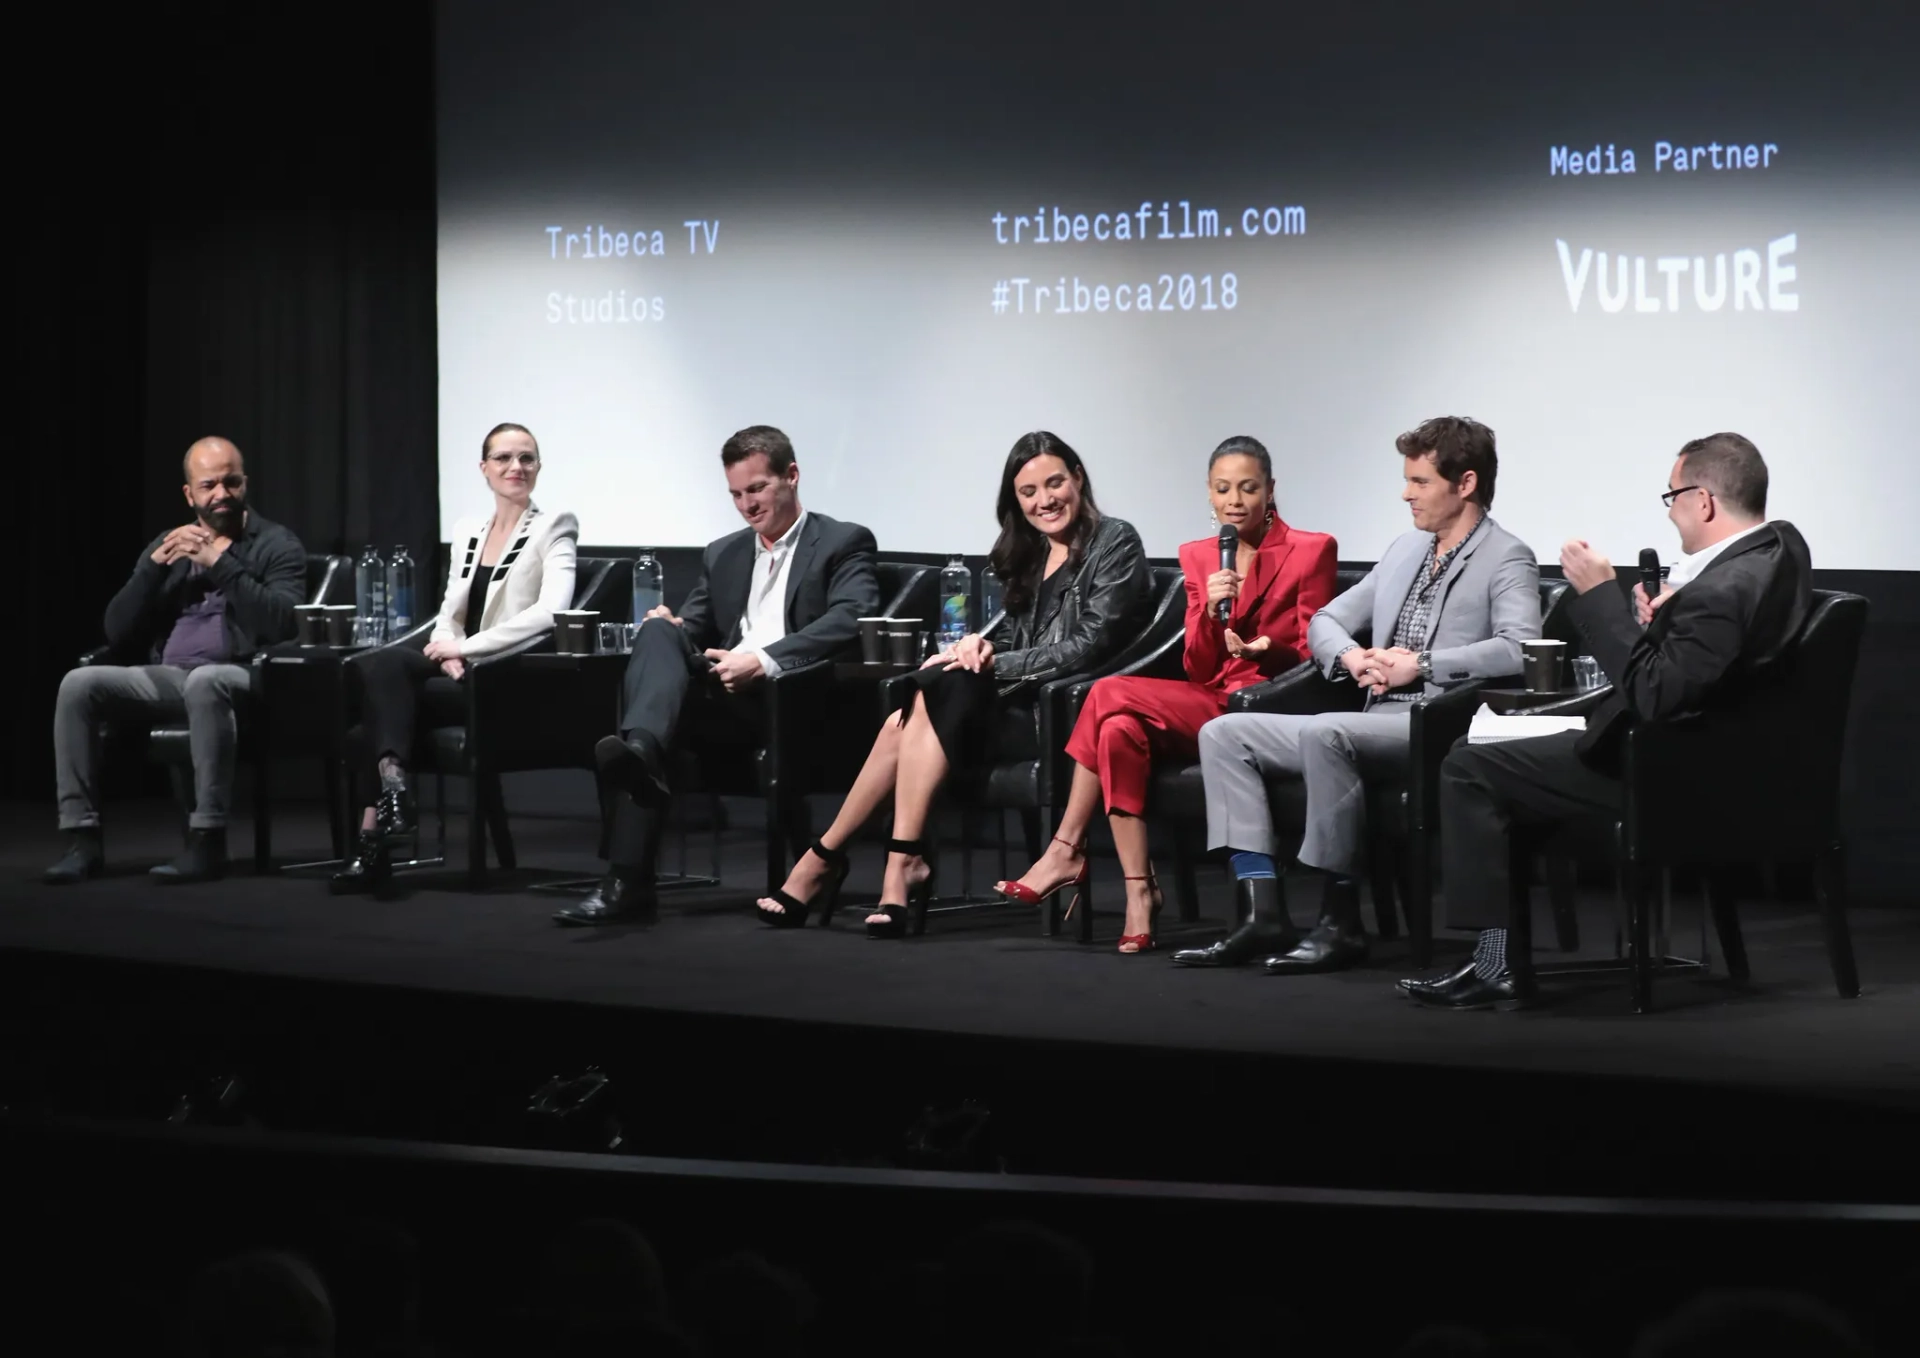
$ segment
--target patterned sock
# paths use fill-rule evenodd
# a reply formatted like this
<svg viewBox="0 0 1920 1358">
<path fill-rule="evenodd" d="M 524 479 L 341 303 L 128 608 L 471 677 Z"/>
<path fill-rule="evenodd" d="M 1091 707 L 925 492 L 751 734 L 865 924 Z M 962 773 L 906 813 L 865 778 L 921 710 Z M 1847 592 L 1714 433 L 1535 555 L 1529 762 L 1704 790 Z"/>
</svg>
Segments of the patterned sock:
<svg viewBox="0 0 1920 1358">
<path fill-rule="evenodd" d="M 383 791 L 404 791 L 406 787 L 406 777 L 404 768 L 394 756 L 384 756 L 379 763 L 379 772 Z"/>
<path fill-rule="evenodd" d="M 1235 852 L 1230 859 L 1231 873 L 1237 880 L 1258 879 L 1273 879 L 1277 876 L 1273 859 L 1269 854 Z"/>
<path fill-rule="evenodd" d="M 1476 975 L 1484 979 L 1495 980 L 1506 974 L 1506 929 L 1490 928 L 1481 931 L 1475 946 L 1474 967 Z"/>
</svg>

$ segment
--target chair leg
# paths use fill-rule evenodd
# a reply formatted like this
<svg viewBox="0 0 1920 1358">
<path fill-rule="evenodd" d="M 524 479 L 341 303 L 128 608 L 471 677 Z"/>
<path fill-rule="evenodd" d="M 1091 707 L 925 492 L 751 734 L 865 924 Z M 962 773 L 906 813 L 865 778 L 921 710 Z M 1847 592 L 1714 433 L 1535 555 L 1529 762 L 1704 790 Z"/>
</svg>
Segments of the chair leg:
<svg viewBox="0 0 1920 1358">
<path fill-rule="evenodd" d="M 1410 944 L 1410 961 L 1415 970 L 1431 967 L 1433 930 L 1432 857 L 1432 843 L 1426 835 L 1415 833 L 1403 845 L 1407 875 L 1407 888 L 1405 906 Z"/>
<path fill-rule="evenodd" d="M 345 859 L 349 834 L 347 828 L 351 821 L 351 810 L 346 804 L 346 797 L 340 766 L 335 760 L 329 758 L 322 761 L 322 776 L 333 855 L 336 859 Z"/>
<path fill-rule="evenodd" d="M 1510 851 L 1508 915 L 1507 964 L 1520 994 L 1529 995 L 1533 989 L 1532 902 L 1530 892 L 1531 858 L 1521 849 L 1515 845 Z"/>
<path fill-rule="evenodd" d="M 271 850 L 269 768 L 269 762 L 263 758 L 254 762 L 252 797 L 254 851 L 254 872 L 264 876 L 271 869 Z"/>
<path fill-rule="evenodd" d="M 484 781 L 478 774 L 469 777 L 467 844 L 469 889 L 477 891 L 484 888 L 487 874 L 486 810 L 484 804 Z"/>
<path fill-rule="evenodd" d="M 1545 874 L 1549 899 L 1554 921 L 1558 949 L 1565 954 L 1579 951 L 1579 929 L 1577 909 L 1577 882 L 1576 865 L 1572 859 L 1549 855 L 1545 860 Z"/>
<path fill-rule="evenodd" d="M 1045 842 L 1042 832 L 1041 816 L 1039 810 L 1032 808 L 1025 808 L 1020 811 L 1021 826 L 1026 847 L 1028 862 L 1037 861 L 1043 850 Z"/>
<path fill-rule="evenodd" d="M 1743 982 L 1749 979 L 1750 972 L 1736 902 L 1726 880 L 1717 874 L 1707 873 L 1701 885 L 1708 909 L 1712 916 L 1729 975 L 1732 979 Z"/>
<path fill-rule="evenodd" d="M 484 805 L 488 829 L 491 835 L 497 860 L 502 869 L 510 871 L 517 867 L 517 857 L 511 837 L 504 801 L 503 791 L 497 773 L 484 776 Z"/>
<path fill-rule="evenodd" d="M 1175 826 L 1172 838 L 1175 887 L 1178 903 L 1178 916 L 1181 923 L 1190 925 L 1200 918 L 1196 869 L 1196 856 L 1187 840 L 1182 827 Z"/>
<path fill-rule="evenodd" d="M 1653 894 L 1658 889 L 1652 873 L 1636 864 L 1625 864 L 1623 870 L 1628 918 L 1630 999 L 1633 1011 L 1639 1015 L 1648 1012 L 1651 1006 L 1652 969 L 1651 946 L 1651 917 L 1654 907 Z"/>
<path fill-rule="evenodd" d="M 785 817 L 778 792 L 771 792 L 765 799 L 765 853 L 766 891 L 770 894 L 781 887 L 788 869 L 784 839 Z"/>
<path fill-rule="evenodd" d="M 1376 931 L 1383 941 L 1395 939 L 1399 936 L 1399 924 L 1395 901 L 1396 856 L 1391 838 L 1383 834 L 1372 836 L 1369 854 L 1369 884 L 1373 902 Z"/>
<path fill-rule="evenodd" d="M 1814 884 L 1816 900 L 1821 913 L 1830 963 L 1838 992 L 1844 998 L 1857 998 L 1860 990 L 1848 923 L 1845 915 L 1847 896 L 1843 849 L 1836 843 L 1820 856 L 1814 864 Z"/>
</svg>

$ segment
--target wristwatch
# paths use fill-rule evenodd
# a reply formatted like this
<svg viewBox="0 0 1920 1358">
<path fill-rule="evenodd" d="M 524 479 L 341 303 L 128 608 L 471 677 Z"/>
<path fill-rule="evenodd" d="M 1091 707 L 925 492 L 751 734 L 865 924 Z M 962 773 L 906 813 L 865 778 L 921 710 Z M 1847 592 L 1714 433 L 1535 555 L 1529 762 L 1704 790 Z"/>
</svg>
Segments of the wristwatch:
<svg viewBox="0 0 1920 1358">
<path fill-rule="evenodd" d="M 1423 650 L 1417 654 L 1417 666 L 1419 675 L 1423 682 L 1433 683 L 1433 675 L 1430 651 Z"/>
</svg>

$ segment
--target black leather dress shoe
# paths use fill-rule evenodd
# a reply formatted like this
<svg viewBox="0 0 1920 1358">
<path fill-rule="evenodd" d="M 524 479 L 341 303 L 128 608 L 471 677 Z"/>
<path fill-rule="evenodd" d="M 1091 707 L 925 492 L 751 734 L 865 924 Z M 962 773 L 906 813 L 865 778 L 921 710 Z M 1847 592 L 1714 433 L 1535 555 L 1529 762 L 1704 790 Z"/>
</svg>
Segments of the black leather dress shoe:
<svg viewBox="0 0 1920 1358">
<path fill-rule="evenodd" d="M 185 850 L 172 862 L 152 867 L 149 876 L 157 883 L 171 885 L 187 884 L 214 880 L 225 876 L 229 868 L 225 828 L 189 829 Z"/>
<path fill-rule="evenodd" d="M 669 784 L 661 761 L 653 751 L 638 741 L 629 741 L 617 735 L 602 737 L 596 744 L 594 754 L 598 774 L 607 784 L 624 792 L 641 806 L 660 806 L 666 803 L 670 795 Z"/>
<path fill-rule="evenodd" d="M 1462 984 L 1475 974 L 1476 961 L 1470 955 L 1456 970 L 1437 976 L 1425 978 L 1403 978 L 1396 983 L 1397 988 L 1411 997 L 1418 998 L 1429 997 L 1444 993 Z"/>
<path fill-rule="evenodd" d="M 1475 973 L 1448 989 L 1428 994 L 1413 994 L 1415 1001 L 1426 1007 L 1461 1010 L 1495 1009 L 1509 1011 L 1523 1007 L 1533 999 L 1531 993 L 1523 993 L 1512 973 L 1508 972 L 1490 980 Z"/>
<path fill-rule="evenodd" d="M 69 845 L 66 853 L 43 873 L 43 881 L 49 884 L 68 885 L 99 876 L 104 869 L 104 852 L 101 832 L 96 828 L 87 828 L 69 832 Z"/>
<path fill-rule="evenodd" d="M 1369 943 L 1365 934 L 1339 930 L 1324 923 L 1311 931 L 1288 952 L 1266 958 L 1264 966 L 1268 974 L 1281 975 L 1318 973 L 1345 970 L 1365 960 L 1369 954 Z"/>
<path fill-rule="evenodd" d="M 379 829 L 360 831 L 354 854 L 341 869 L 329 877 L 329 889 L 333 895 L 354 894 L 379 890 L 391 877 L 390 858 Z"/>
<path fill-rule="evenodd" d="M 589 896 L 556 912 L 552 918 L 563 926 L 580 927 L 629 924 L 651 924 L 657 921 L 657 898 L 651 883 L 644 883 L 618 872 L 609 872 Z"/>
<path fill-rule="evenodd" d="M 1193 967 L 1228 967 L 1248 965 L 1271 955 L 1288 952 L 1300 939 L 1295 933 L 1244 923 L 1225 938 L 1205 947 L 1178 950 L 1172 954 L 1172 961 L 1179 965 Z"/>
</svg>

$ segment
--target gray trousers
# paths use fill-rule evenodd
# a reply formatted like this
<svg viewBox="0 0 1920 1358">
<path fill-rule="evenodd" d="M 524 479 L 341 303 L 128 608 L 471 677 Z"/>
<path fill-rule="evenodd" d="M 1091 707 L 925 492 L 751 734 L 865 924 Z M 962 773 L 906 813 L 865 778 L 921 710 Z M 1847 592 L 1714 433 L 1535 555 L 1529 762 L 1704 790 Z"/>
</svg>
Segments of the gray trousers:
<svg viewBox="0 0 1920 1358">
<path fill-rule="evenodd" d="M 1268 781 L 1290 777 L 1304 780 L 1307 806 L 1306 827 L 1297 859 L 1304 865 L 1356 878 L 1363 874 L 1366 857 L 1366 804 L 1363 777 L 1390 774 L 1404 768 L 1408 757 L 1409 707 L 1394 701 L 1367 711 L 1300 715 L 1239 713 L 1220 716 L 1202 727 L 1198 740 L 1204 776 L 1210 847 L 1273 854 L 1277 843 L 1267 791 Z"/>
<path fill-rule="evenodd" d="M 250 692 L 250 670 L 236 664 L 215 664 L 186 669 L 163 665 L 127 667 L 96 665 L 77 668 L 64 675 L 56 703 L 54 733 L 59 825 L 63 830 L 99 826 L 97 785 L 98 727 L 102 719 L 187 720 L 193 768 L 194 800 L 188 823 L 194 829 L 222 828 L 227 824 L 234 779 L 237 732 L 235 712 L 236 696 Z"/>
</svg>

